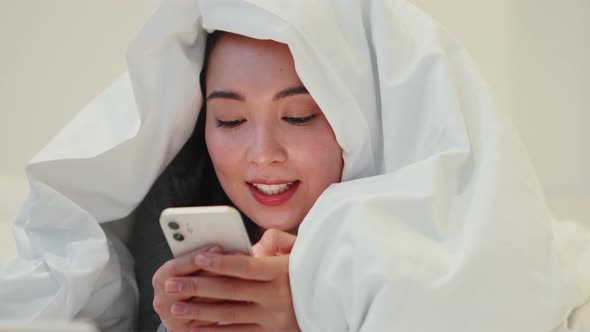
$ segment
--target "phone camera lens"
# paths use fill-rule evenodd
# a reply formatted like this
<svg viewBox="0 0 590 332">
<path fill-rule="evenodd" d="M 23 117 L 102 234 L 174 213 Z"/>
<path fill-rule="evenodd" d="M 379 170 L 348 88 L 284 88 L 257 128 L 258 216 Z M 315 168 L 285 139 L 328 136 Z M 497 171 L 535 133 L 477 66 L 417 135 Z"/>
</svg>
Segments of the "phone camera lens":
<svg viewBox="0 0 590 332">
<path fill-rule="evenodd" d="M 179 224 L 173 221 L 172 221 L 168 223 L 168 227 L 173 230 L 178 230 L 180 226 L 179 225 Z"/>
<path fill-rule="evenodd" d="M 184 240 L 184 236 L 183 235 L 179 233 L 175 233 L 173 236 L 173 238 L 177 241 L 182 241 Z"/>
</svg>

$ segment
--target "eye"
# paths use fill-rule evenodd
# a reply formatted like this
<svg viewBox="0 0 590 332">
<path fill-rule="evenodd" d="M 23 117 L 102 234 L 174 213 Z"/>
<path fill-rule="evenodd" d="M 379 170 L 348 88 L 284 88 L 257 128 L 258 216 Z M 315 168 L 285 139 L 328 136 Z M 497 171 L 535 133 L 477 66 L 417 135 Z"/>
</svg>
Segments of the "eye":
<svg viewBox="0 0 590 332">
<path fill-rule="evenodd" d="M 282 119 L 287 122 L 291 124 L 301 126 L 301 125 L 305 125 L 312 121 L 317 115 L 318 114 L 314 114 L 306 117 L 283 117 Z"/>
<path fill-rule="evenodd" d="M 234 128 L 240 125 L 246 121 L 245 119 L 237 119 L 239 120 L 234 120 L 226 121 L 216 120 L 217 127 L 232 128 Z"/>
</svg>

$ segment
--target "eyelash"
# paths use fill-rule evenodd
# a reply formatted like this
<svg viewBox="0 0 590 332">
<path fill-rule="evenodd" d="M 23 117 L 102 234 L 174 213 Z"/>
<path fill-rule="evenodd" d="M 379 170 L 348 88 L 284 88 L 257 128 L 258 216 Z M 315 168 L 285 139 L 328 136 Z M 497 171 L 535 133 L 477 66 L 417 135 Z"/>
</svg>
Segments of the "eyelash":
<svg viewBox="0 0 590 332">
<path fill-rule="evenodd" d="M 230 128 L 234 128 L 240 125 L 246 121 L 247 120 L 241 119 L 240 120 L 236 120 L 226 121 L 216 120 L 217 126 L 218 127 Z"/>
<path fill-rule="evenodd" d="M 306 117 L 283 117 L 282 119 L 287 122 L 293 125 L 300 126 L 306 125 L 307 124 L 313 120 L 317 115 L 318 114 L 314 114 Z"/>
<path fill-rule="evenodd" d="M 293 125 L 298 126 L 303 126 L 307 124 L 313 120 L 318 114 L 314 114 L 306 117 L 284 117 L 281 119 Z M 233 128 L 237 127 L 247 121 L 244 119 L 240 119 L 236 120 L 226 121 L 216 120 L 217 127 L 229 128 Z"/>
</svg>

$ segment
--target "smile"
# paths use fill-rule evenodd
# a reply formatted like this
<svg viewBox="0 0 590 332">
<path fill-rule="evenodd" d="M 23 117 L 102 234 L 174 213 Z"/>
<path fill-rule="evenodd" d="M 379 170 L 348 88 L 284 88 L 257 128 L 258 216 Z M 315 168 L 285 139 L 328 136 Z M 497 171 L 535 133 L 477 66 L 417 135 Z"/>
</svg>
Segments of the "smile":
<svg viewBox="0 0 590 332">
<path fill-rule="evenodd" d="M 297 180 L 292 182 L 279 183 L 269 184 L 271 183 L 248 182 L 248 185 L 253 196 L 255 200 L 264 205 L 279 205 L 289 200 L 293 195 L 299 186 L 300 182 L 301 181 Z"/>
<path fill-rule="evenodd" d="M 284 184 L 267 184 L 251 183 L 252 185 L 253 186 L 262 192 L 267 195 L 273 195 L 282 193 L 294 186 L 297 181 L 292 182 Z"/>
</svg>

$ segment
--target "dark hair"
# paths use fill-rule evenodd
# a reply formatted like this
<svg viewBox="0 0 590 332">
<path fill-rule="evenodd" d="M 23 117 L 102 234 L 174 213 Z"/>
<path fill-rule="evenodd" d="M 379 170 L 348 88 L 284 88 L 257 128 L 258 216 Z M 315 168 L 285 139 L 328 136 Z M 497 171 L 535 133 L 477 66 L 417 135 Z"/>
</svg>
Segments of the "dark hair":
<svg viewBox="0 0 590 332">
<path fill-rule="evenodd" d="M 205 132 L 206 106 L 204 101 L 193 132 L 185 144 L 154 183 L 143 200 L 134 212 L 134 223 L 132 229 L 129 248 L 135 260 L 135 273 L 140 296 L 139 304 L 138 331 L 155 331 L 160 323 L 159 318 L 152 307 L 153 291 L 151 280 L 156 270 L 172 257 L 171 253 L 159 225 L 159 217 L 162 211 L 169 207 L 227 205 L 234 206 L 223 190 L 216 176 L 205 142 Z M 205 97 L 205 81 L 210 50 L 224 32 L 216 32 L 208 35 L 203 68 L 200 75 L 201 92 Z M 255 242 L 258 238 L 258 226 L 241 212 L 251 241 Z"/>
<path fill-rule="evenodd" d="M 202 196 L 209 196 L 202 198 L 205 203 L 199 205 L 226 205 L 235 206 L 227 196 L 221 186 L 214 171 L 212 163 L 206 147 L 205 136 L 206 108 L 205 97 L 206 99 L 206 78 L 208 70 L 209 56 L 211 51 L 222 35 L 228 33 L 223 31 L 215 31 L 208 35 L 205 51 L 204 63 L 200 76 L 201 93 L 203 97 L 203 104 L 197 120 L 196 126 L 192 136 L 193 136 L 200 146 L 197 152 L 205 157 L 205 171 L 203 179 L 204 181 L 200 192 Z M 240 211 L 243 220 L 250 238 L 251 242 L 255 243 L 259 238 L 259 228 L 252 220 Z M 207 202 L 207 198 L 212 200 Z"/>
</svg>

